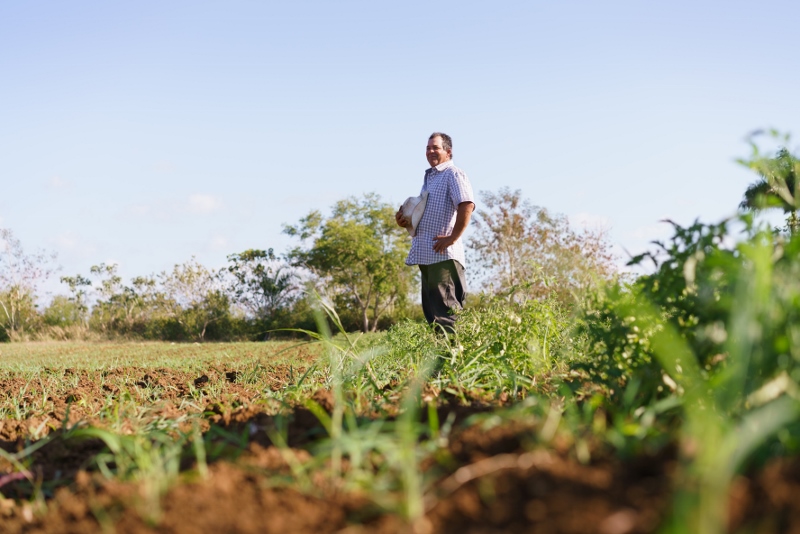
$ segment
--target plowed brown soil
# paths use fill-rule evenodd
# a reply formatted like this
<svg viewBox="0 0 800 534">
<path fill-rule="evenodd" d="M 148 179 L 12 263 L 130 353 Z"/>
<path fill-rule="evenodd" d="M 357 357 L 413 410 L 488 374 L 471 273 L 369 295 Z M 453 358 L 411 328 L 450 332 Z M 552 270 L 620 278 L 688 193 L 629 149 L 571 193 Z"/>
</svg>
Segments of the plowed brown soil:
<svg viewBox="0 0 800 534">
<path fill-rule="evenodd" d="M 79 533 L 113 531 L 124 533 L 266 532 L 319 533 L 327 532 L 426 533 L 492 533 L 496 532 L 621 534 L 655 532 L 669 512 L 677 463 L 674 447 L 624 460 L 597 447 L 587 464 L 577 461 L 568 446 L 535 447 L 529 442 L 535 422 L 510 421 L 490 427 L 461 425 L 469 416 L 495 408 L 509 399 L 481 399 L 466 406 L 441 395 L 438 416 L 443 422 L 453 413 L 454 431 L 447 446 L 446 460 L 430 460 L 423 467 L 437 474 L 438 480 L 427 496 L 425 517 L 412 525 L 378 507 L 368 495 L 342 491 L 321 478 L 304 490 L 278 482 L 292 473 L 284 455 L 269 438 L 281 417 L 290 453 L 302 464 L 311 457 L 304 447 L 326 434 L 317 417 L 302 405 L 281 412 L 263 401 L 263 389 L 278 390 L 299 370 L 277 366 L 269 371 L 270 380 L 247 384 L 240 369 L 212 367 L 199 374 L 166 369 L 123 368 L 99 371 L 67 370 L 57 379 L 64 385 L 60 390 L 47 383 L 10 378 L 0 382 L 0 395 L 15 401 L 27 417 L 0 419 L 0 448 L 11 454 L 44 438 L 50 441 L 29 456 L 28 478 L 20 478 L 16 466 L 0 458 L 0 533 Z M 87 424 L 121 433 L 136 431 L 124 417 L 114 418 L 102 411 L 126 396 L 147 406 L 145 419 L 181 421 L 191 414 L 203 422 L 204 433 L 214 426 L 247 438 L 244 449 L 211 464 L 204 479 L 189 461 L 181 477 L 160 500 L 152 501 L 143 484 L 105 480 L 91 460 L 106 447 L 99 439 L 62 439 L 69 426 Z M 737 481 L 731 493 L 731 532 L 800 532 L 800 460 L 781 459 Z M 329 412 L 333 403 L 330 392 L 320 390 L 311 398 Z"/>
</svg>

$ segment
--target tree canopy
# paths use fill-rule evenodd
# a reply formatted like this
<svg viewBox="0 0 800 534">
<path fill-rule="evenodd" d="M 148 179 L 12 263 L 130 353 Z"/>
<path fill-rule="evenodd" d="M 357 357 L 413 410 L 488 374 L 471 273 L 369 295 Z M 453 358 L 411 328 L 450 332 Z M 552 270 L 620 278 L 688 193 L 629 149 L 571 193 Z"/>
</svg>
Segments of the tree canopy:
<svg viewBox="0 0 800 534">
<path fill-rule="evenodd" d="M 312 211 L 295 225 L 286 225 L 283 232 L 301 240 L 302 244 L 290 250 L 286 257 L 296 266 L 306 268 L 325 286 L 325 292 L 339 310 L 348 310 L 358 316 L 361 331 L 376 331 L 380 318 L 407 299 L 413 274 L 403 263 L 410 247 L 410 241 L 405 231 L 397 226 L 394 216 L 395 210 L 392 205 L 382 202 L 378 194 L 369 193 L 360 198 L 352 197 L 336 202 L 329 217 L 325 217 L 318 211 Z"/>
<path fill-rule="evenodd" d="M 278 260 L 272 249 L 265 250 L 257 249 L 250 249 L 228 256 L 229 265 L 226 271 L 230 279 L 228 290 L 233 296 L 234 300 L 256 319 L 263 321 L 272 321 L 297 298 L 298 276 L 289 265 Z"/>
<path fill-rule="evenodd" d="M 38 287 L 56 270 L 53 266 L 55 255 L 42 251 L 27 253 L 20 242 L 9 229 L 0 228 L 0 340 L 8 339 L 30 326 L 32 321 L 38 320 L 35 300 Z"/>
<path fill-rule="evenodd" d="M 479 193 L 484 208 L 478 209 L 473 219 L 475 229 L 467 242 L 474 252 L 472 260 L 481 271 L 484 289 L 489 292 L 514 294 L 519 298 L 542 298 L 553 296 L 565 302 L 573 301 L 578 294 L 592 285 L 597 278 L 608 278 L 616 271 L 605 231 L 588 229 L 578 231 L 571 227 L 566 217 L 534 205 L 522 197 L 521 191 L 502 188 L 497 192 L 483 191 Z"/>
</svg>

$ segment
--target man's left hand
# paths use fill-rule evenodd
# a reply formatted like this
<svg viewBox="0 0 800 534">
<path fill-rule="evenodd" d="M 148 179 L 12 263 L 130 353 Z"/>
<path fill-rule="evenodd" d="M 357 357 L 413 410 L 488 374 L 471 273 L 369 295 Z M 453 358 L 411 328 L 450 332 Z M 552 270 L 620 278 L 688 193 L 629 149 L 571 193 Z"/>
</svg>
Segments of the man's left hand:
<svg viewBox="0 0 800 534">
<path fill-rule="evenodd" d="M 446 249 L 454 243 L 457 239 L 452 236 L 437 236 L 433 238 L 434 243 L 433 248 L 435 252 L 440 253 L 444 253 Z"/>
</svg>

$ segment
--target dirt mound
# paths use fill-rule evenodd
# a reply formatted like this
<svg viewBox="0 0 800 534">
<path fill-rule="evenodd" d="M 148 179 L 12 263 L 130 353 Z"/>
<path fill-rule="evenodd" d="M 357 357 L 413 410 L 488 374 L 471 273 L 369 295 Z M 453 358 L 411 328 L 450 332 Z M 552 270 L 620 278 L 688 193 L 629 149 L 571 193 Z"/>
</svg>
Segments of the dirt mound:
<svg viewBox="0 0 800 534">
<path fill-rule="evenodd" d="M 28 505 L 0 505 L 4 532 L 70 533 L 101 532 L 112 524 L 118 533 L 265 532 L 321 533 L 346 532 L 404 533 L 409 532 L 446 533 L 523 532 L 621 534 L 655 532 L 670 509 L 670 480 L 675 461 L 670 452 L 620 463 L 607 458 L 585 465 L 545 450 L 494 455 L 459 468 L 438 483 L 434 493 L 437 497 L 424 520 L 413 529 L 399 517 L 379 510 L 365 495 L 338 492 L 321 484 L 304 492 L 275 485 L 275 474 L 289 472 L 281 451 L 254 445 L 237 463 L 219 462 L 210 466 L 207 478 L 184 478 L 153 505 L 141 485 L 108 481 L 80 470 L 69 488 L 59 489 L 48 503 L 46 512 L 40 516 Z M 800 487 L 800 461 L 777 460 L 752 477 L 738 480 L 730 508 L 739 512 L 732 515 L 731 532 L 796 532 L 800 524 L 796 496 Z M 303 451 L 295 451 L 303 461 Z"/>
</svg>

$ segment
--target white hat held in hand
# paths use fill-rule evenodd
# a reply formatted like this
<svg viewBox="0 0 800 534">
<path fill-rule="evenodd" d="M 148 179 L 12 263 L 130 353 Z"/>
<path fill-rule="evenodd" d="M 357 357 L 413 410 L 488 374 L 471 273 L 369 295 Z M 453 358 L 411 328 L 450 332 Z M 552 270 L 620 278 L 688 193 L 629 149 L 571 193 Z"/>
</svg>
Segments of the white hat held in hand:
<svg viewBox="0 0 800 534">
<path fill-rule="evenodd" d="M 406 228 L 410 236 L 414 237 L 416 234 L 416 230 L 424 212 L 428 195 L 428 191 L 423 191 L 420 196 L 410 197 L 404 202 L 401 208 L 403 216 L 411 221 L 411 226 L 407 227 Z"/>
</svg>

